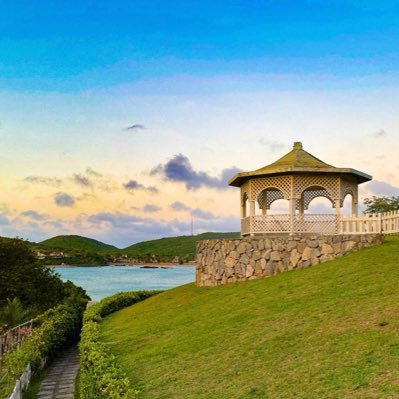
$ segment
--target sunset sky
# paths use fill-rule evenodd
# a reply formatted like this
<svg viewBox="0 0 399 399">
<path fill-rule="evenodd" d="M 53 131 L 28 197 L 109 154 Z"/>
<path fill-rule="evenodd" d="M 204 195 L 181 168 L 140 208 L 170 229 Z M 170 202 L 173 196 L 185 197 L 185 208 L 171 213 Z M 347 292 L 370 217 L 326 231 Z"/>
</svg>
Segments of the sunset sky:
<svg viewBox="0 0 399 399">
<path fill-rule="evenodd" d="M 239 189 L 226 187 L 226 181 L 239 170 L 253 170 L 272 162 L 290 150 L 294 141 L 302 141 L 305 150 L 334 166 L 355 168 L 373 175 L 373 182 L 361 186 L 361 198 L 372 195 L 399 195 L 399 3 L 395 1 L 189 1 L 120 1 L 0 1 L 0 146 L 1 150 L 0 235 L 21 237 L 36 241 L 60 234 L 81 234 L 122 247 L 143 240 L 190 233 L 191 214 L 195 231 L 239 231 Z"/>
</svg>

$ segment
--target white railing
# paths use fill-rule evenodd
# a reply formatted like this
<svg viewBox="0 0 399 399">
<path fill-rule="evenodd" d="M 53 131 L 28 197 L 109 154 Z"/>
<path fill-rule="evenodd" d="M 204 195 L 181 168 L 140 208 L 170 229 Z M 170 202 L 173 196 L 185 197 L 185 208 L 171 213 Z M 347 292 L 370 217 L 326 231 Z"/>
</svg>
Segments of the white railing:
<svg viewBox="0 0 399 399">
<path fill-rule="evenodd" d="M 22 341 L 31 335 L 34 324 L 36 320 L 32 319 L 11 329 L 0 335 L 0 360 L 2 355 L 17 346 L 19 346 Z"/>
<path fill-rule="evenodd" d="M 378 233 L 382 233 L 382 214 L 371 214 L 369 215 L 364 215 L 357 217 L 350 217 L 342 216 L 340 219 L 340 234 L 357 234 Z"/>
<path fill-rule="evenodd" d="M 251 217 L 246 217 L 241 220 L 241 235 L 266 234 L 311 233 L 331 235 L 334 234 L 364 234 L 375 233 L 392 234 L 399 233 L 399 211 L 394 211 L 378 214 L 369 214 L 356 217 L 339 216 L 332 214 L 296 214 L 291 218 L 289 214 L 271 215 L 258 215 Z"/>
<path fill-rule="evenodd" d="M 382 231 L 386 234 L 394 233 L 399 233 L 399 211 L 394 211 L 390 212 L 387 212 L 382 214 Z"/>
<path fill-rule="evenodd" d="M 23 398 L 23 394 L 26 390 L 30 382 L 32 375 L 31 365 L 29 363 L 28 365 L 23 373 L 19 379 L 17 380 L 12 393 L 8 398 L 9 399 L 21 399 Z"/>
</svg>

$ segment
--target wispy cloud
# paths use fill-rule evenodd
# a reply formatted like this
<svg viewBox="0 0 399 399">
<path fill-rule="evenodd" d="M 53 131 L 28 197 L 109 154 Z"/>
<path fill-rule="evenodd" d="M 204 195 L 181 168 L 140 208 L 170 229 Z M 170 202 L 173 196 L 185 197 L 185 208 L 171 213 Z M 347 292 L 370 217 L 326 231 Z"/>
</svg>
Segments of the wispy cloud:
<svg viewBox="0 0 399 399">
<path fill-rule="evenodd" d="M 191 208 L 186 205 L 178 200 L 170 205 L 170 208 L 177 211 L 191 211 Z"/>
<path fill-rule="evenodd" d="M 42 221 L 47 219 L 47 216 L 37 212 L 33 210 L 29 210 L 22 212 L 21 215 L 32 219 L 38 221 Z"/>
<path fill-rule="evenodd" d="M 375 138 L 382 138 L 386 136 L 387 136 L 387 132 L 383 129 L 381 127 L 378 131 L 374 132 L 372 136 Z"/>
<path fill-rule="evenodd" d="M 103 175 L 99 172 L 96 171 L 90 167 L 88 167 L 85 172 L 87 175 L 95 177 L 102 177 Z"/>
<path fill-rule="evenodd" d="M 125 130 L 134 131 L 141 131 L 145 129 L 146 129 L 144 125 L 142 124 L 134 124 L 126 128 L 125 129 Z"/>
<path fill-rule="evenodd" d="M 146 186 L 142 184 L 135 180 L 130 180 L 122 186 L 128 191 L 133 192 L 139 190 L 143 190 L 153 194 L 158 193 L 158 189 L 154 186 Z"/>
<path fill-rule="evenodd" d="M 181 212 L 190 212 L 192 216 L 197 218 L 199 219 L 208 220 L 217 219 L 218 217 L 211 212 L 209 211 L 198 208 L 194 208 L 190 207 L 183 203 L 179 201 L 176 201 L 170 205 L 170 208 L 176 211 Z"/>
<path fill-rule="evenodd" d="M 23 180 L 29 183 L 36 184 L 42 184 L 50 186 L 60 186 L 62 182 L 62 179 L 54 177 L 36 176 L 28 176 Z"/>
<path fill-rule="evenodd" d="M 269 148 L 271 152 L 276 153 L 274 152 L 279 152 L 285 148 L 286 148 L 286 145 L 283 143 L 278 141 L 267 139 L 263 137 L 262 136 L 259 140 L 259 143 Z"/>
<path fill-rule="evenodd" d="M 150 173 L 152 175 L 161 175 L 165 180 L 175 182 L 183 182 L 188 190 L 194 190 L 204 186 L 212 188 L 224 189 L 228 187 L 227 184 L 228 179 L 241 170 L 236 167 L 228 168 L 223 170 L 220 177 L 216 177 L 210 176 L 207 172 L 194 170 L 188 157 L 187 157 L 182 154 L 178 154 L 171 159 L 164 165 L 161 164 L 153 168 Z"/>
<path fill-rule="evenodd" d="M 57 206 L 62 207 L 73 207 L 75 203 L 75 200 L 73 196 L 69 194 L 63 192 L 59 192 L 55 194 L 54 198 L 54 202 L 55 202 Z"/>
<path fill-rule="evenodd" d="M 89 178 L 81 174 L 74 174 L 73 177 L 73 181 L 77 184 L 84 187 L 88 187 L 92 186 L 92 183 Z"/>
</svg>

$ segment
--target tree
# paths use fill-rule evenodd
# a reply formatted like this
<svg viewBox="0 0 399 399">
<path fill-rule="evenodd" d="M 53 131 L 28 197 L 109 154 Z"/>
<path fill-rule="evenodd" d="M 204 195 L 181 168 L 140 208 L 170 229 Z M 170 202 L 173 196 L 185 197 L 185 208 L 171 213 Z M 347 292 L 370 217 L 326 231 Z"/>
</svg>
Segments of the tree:
<svg viewBox="0 0 399 399">
<path fill-rule="evenodd" d="M 364 213 L 366 214 L 370 214 L 386 212 L 394 211 L 399 210 L 399 196 L 385 197 L 387 196 L 380 197 L 374 196 L 370 198 L 365 198 L 363 202 L 367 207 Z"/>
<path fill-rule="evenodd" d="M 0 315 L 0 325 L 7 329 L 14 327 L 20 324 L 26 320 L 28 316 L 29 312 L 23 308 L 21 301 L 15 297 L 12 301 L 8 299 L 5 307 L 1 310 Z"/>
<path fill-rule="evenodd" d="M 23 308 L 29 308 L 32 315 L 38 314 L 62 302 L 68 295 L 71 289 L 70 285 L 66 286 L 64 282 L 54 273 L 52 269 L 40 264 L 37 260 L 28 243 L 20 239 L 4 239 L 0 238 L 0 309 L 7 305 L 8 298 L 9 299 L 18 297 L 21 303 Z"/>
</svg>

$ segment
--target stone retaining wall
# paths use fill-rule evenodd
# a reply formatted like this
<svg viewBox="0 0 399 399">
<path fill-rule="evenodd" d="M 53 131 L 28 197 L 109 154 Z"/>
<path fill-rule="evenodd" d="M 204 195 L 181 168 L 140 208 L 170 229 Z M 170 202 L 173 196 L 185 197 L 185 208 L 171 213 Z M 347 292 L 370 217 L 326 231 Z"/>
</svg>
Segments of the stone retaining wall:
<svg viewBox="0 0 399 399">
<path fill-rule="evenodd" d="M 322 236 L 318 235 L 302 236 L 279 236 L 247 237 L 239 239 L 234 239 L 218 240 L 220 239 L 198 241 L 197 248 L 196 285 L 201 286 L 213 286 L 235 282 L 256 279 L 295 269 L 304 268 L 324 262 L 371 245 L 381 244 L 384 236 L 380 234 L 365 234 L 363 235 L 338 235 Z"/>
</svg>

